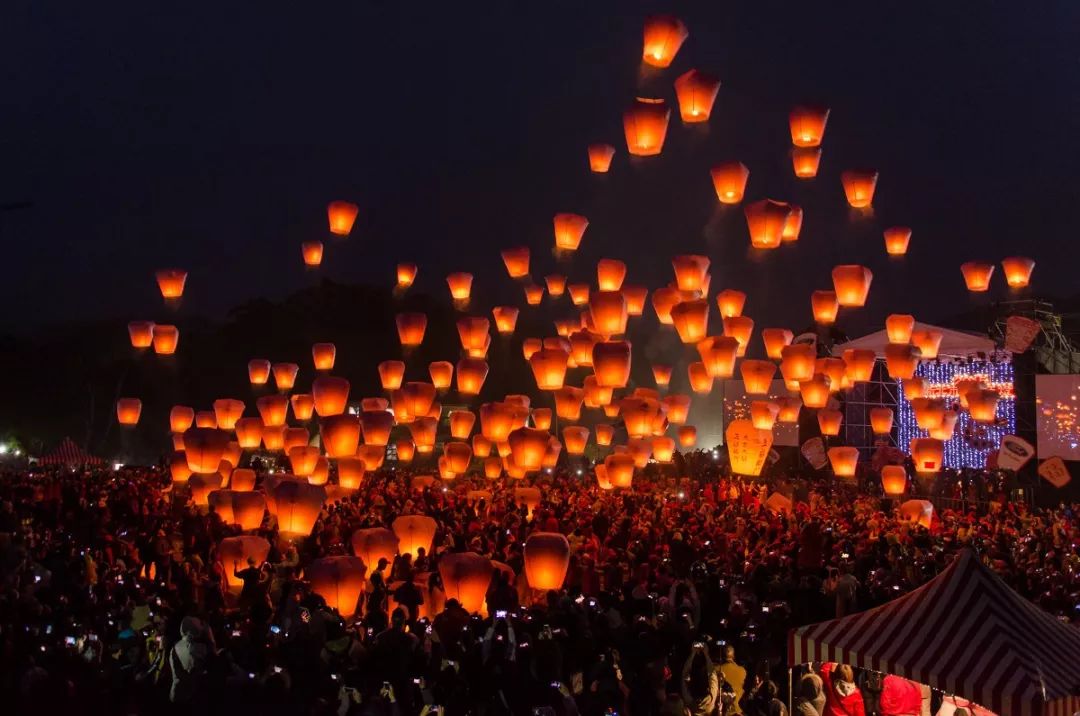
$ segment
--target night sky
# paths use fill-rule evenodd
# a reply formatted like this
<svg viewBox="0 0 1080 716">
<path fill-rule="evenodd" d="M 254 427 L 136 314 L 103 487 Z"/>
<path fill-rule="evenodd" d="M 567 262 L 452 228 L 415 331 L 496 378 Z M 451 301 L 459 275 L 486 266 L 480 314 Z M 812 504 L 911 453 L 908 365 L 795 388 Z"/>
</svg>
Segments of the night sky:
<svg viewBox="0 0 1080 716">
<path fill-rule="evenodd" d="M 0 213 L 0 328 L 22 332 L 73 319 L 164 319 L 153 270 L 174 265 L 191 271 L 182 311 L 216 318 L 252 297 L 281 298 L 322 278 L 390 285 L 399 259 L 419 262 L 418 290 L 444 295 L 448 271 L 473 271 L 480 305 L 522 298 L 503 270 L 498 250 L 515 244 L 531 245 L 536 279 L 553 270 L 551 216 L 560 210 L 584 213 L 592 222 L 577 258 L 560 270 L 593 281 L 595 260 L 605 255 L 627 260 L 630 283 L 666 284 L 673 253 L 705 253 L 712 258 L 713 291 L 730 286 L 751 292 L 746 311 L 764 325 L 806 325 L 810 290 L 831 287 L 828 270 L 836 263 L 863 262 L 876 272 L 870 303 L 849 328 L 878 327 L 885 314 L 904 309 L 929 320 L 958 313 L 971 304 L 957 267 L 965 260 L 1023 254 L 1036 258 L 1035 292 L 1063 296 L 1076 294 L 1080 137 L 1080 6 L 1070 2 L 713 2 L 671 3 L 614 1 L 450 3 L 349 2 L 229 4 L 47 3 L 20 0 L 8 5 L 0 35 L 4 100 L 0 118 L 0 203 L 33 202 L 29 208 Z M 675 108 L 663 156 L 630 162 L 621 130 L 621 113 L 635 95 L 673 97 L 672 81 L 690 67 L 714 72 L 724 82 L 707 129 L 684 127 Z M 807 212 L 799 245 L 752 256 L 741 210 L 719 208 L 707 169 L 725 159 L 740 159 L 751 169 L 747 200 L 767 197 L 799 203 Z M 812 183 L 791 176 L 787 111 L 807 99 L 831 106 L 821 171 Z M 641 22 L 656 11 L 674 12 L 686 22 L 691 35 L 668 71 L 642 68 Z M 873 218 L 852 216 L 844 202 L 839 172 L 866 166 L 881 171 Z M 325 204 L 336 197 L 359 203 L 361 214 L 351 238 L 332 241 L 326 231 Z M 910 253 L 902 262 L 886 261 L 880 230 L 896 223 L 914 227 Z M 611 175 L 597 177 L 586 170 L 585 145 L 606 140 L 619 148 Z M 318 238 L 328 243 L 322 269 L 304 271 L 299 242 Z M 996 299 L 1007 295 L 998 269 Z"/>
</svg>

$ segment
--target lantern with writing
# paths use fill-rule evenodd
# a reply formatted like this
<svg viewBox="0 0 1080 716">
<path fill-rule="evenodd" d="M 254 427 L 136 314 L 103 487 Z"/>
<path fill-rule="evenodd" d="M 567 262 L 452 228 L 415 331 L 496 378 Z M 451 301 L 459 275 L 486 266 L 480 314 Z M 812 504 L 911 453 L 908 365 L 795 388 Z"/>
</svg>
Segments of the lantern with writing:
<svg viewBox="0 0 1080 716">
<path fill-rule="evenodd" d="M 738 419 L 731 422 L 725 431 L 725 436 L 731 468 L 734 473 L 747 476 L 756 477 L 760 474 L 772 445 L 773 437 L 771 430 L 764 430 L 754 427 L 752 421 L 744 419 Z"/>
</svg>

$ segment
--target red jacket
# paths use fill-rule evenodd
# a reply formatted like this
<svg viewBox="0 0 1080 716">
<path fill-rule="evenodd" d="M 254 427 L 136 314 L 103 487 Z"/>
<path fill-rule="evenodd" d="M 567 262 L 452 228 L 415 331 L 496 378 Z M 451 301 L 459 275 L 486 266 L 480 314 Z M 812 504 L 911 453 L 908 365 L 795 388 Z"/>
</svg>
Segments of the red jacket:
<svg viewBox="0 0 1080 716">
<path fill-rule="evenodd" d="M 843 696 L 835 687 L 833 676 L 833 670 L 838 666 L 834 663 L 825 663 L 820 672 L 826 695 L 826 702 L 823 716 L 865 716 L 863 698 L 858 688 L 854 688 L 847 696 Z"/>
</svg>

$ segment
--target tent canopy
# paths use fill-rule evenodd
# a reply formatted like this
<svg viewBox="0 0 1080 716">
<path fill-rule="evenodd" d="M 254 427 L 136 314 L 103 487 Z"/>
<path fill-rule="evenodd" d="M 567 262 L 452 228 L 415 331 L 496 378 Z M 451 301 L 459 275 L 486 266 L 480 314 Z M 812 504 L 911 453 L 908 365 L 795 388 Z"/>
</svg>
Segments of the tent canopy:
<svg viewBox="0 0 1080 716">
<path fill-rule="evenodd" d="M 77 446 L 71 438 L 67 437 L 63 439 L 56 449 L 38 461 L 39 465 L 66 465 L 72 467 L 82 465 L 103 465 L 103 460 L 87 453 Z"/>
<path fill-rule="evenodd" d="M 943 337 L 939 349 L 939 356 L 959 358 L 974 356 L 979 353 L 989 356 L 996 350 L 994 341 L 984 335 L 975 334 L 917 322 L 913 325 L 915 330 L 933 330 L 940 331 Z M 833 355 L 841 356 L 846 349 L 872 349 L 880 359 L 885 356 L 885 347 L 890 343 L 885 329 L 867 335 L 833 347 Z"/>
<path fill-rule="evenodd" d="M 836 662 L 897 675 L 970 700 L 998 713 L 1022 716 L 1067 716 L 1080 709 L 1080 629 L 1065 624 L 1012 591 L 970 550 L 965 550 L 940 575 L 916 590 L 886 604 L 858 614 L 792 630 L 789 640 L 789 665 L 813 662 Z"/>
</svg>

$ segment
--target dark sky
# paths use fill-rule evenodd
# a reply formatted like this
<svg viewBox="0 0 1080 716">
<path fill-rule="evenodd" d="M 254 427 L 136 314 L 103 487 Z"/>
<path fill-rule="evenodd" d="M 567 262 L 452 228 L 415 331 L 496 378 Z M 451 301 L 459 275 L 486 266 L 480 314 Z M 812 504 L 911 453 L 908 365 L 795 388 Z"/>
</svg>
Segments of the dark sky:
<svg viewBox="0 0 1080 716">
<path fill-rule="evenodd" d="M 183 311 L 216 317 L 254 295 L 279 298 L 324 276 L 343 281 L 392 282 L 393 265 L 403 258 L 421 263 L 419 289 L 444 293 L 446 272 L 472 270 L 482 298 L 514 298 L 497 253 L 502 246 L 530 244 L 538 276 L 552 270 L 550 219 L 556 211 L 579 211 L 592 219 L 582 250 L 567 272 L 591 279 L 596 258 L 607 255 L 627 259 L 631 282 L 666 283 L 673 252 L 703 252 L 713 259 L 713 286 L 750 290 L 749 314 L 791 327 L 807 322 L 809 290 L 828 287 L 833 263 L 864 262 L 876 271 L 866 322 L 898 309 L 937 318 L 969 305 L 957 266 L 964 260 L 1022 253 L 1035 257 L 1038 292 L 1075 294 L 1080 184 L 1080 6 L 1073 2 L 793 2 L 752 0 L 676 3 L 585 0 L 532 2 L 49 3 L 16 0 L 5 8 L 0 38 L 4 98 L 0 115 L 0 203 L 32 200 L 33 207 L 0 214 L 0 328 L 27 330 L 64 320 L 160 318 L 161 309 L 152 271 L 171 264 L 191 270 Z M 674 98 L 671 81 L 690 67 L 716 72 L 724 82 L 708 129 L 688 129 L 674 115 L 664 156 L 628 162 L 619 117 L 635 94 Z M 807 215 L 798 247 L 751 257 L 741 211 L 719 211 L 707 172 L 713 162 L 739 158 L 751 168 L 748 199 L 769 197 L 803 204 Z M 807 185 L 791 177 L 786 111 L 806 98 L 832 107 L 819 179 Z M 640 63 L 642 18 L 656 10 L 678 13 L 691 36 L 668 71 L 644 71 Z M 302 269 L 299 242 L 326 236 L 325 203 L 349 198 L 362 208 L 352 237 L 328 242 L 324 266 L 316 275 Z M 854 219 L 844 205 L 838 172 L 854 166 L 880 170 L 875 217 Z M 879 230 L 894 223 L 914 227 L 911 252 L 902 264 L 886 262 Z M 597 178 L 586 171 L 585 145 L 607 140 L 619 148 L 611 176 Z"/>
</svg>

